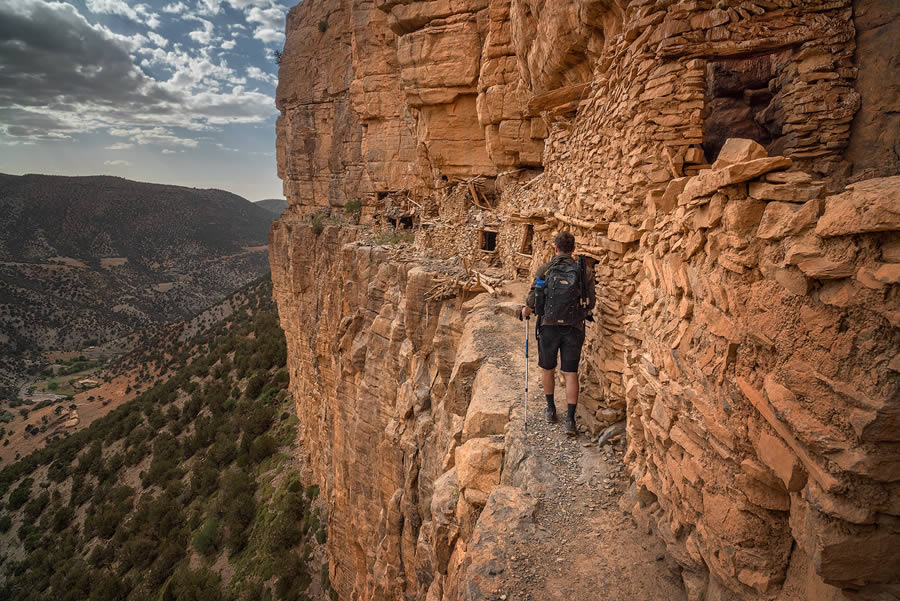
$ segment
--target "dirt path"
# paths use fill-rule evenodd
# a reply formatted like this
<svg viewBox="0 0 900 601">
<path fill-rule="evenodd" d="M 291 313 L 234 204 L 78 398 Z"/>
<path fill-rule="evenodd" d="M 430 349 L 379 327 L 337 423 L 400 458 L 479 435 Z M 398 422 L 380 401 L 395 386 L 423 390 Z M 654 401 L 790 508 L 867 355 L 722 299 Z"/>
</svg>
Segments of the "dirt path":
<svg viewBox="0 0 900 601">
<path fill-rule="evenodd" d="M 630 516 L 619 507 L 619 501 L 629 482 L 623 463 L 625 438 L 597 447 L 596 439 L 583 434 L 573 438 L 564 434 L 565 400 L 557 400 L 559 422 L 548 424 L 543 417 L 544 400 L 532 329 L 531 336 L 527 452 L 540 467 L 537 471 L 541 482 L 528 483 L 529 494 L 538 502 L 533 522 L 510 530 L 503 545 L 504 567 L 496 576 L 493 598 L 503 601 L 683 601 L 685 597 L 678 565 L 666 552 L 662 541 L 637 527 Z M 505 315 L 495 332 L 507 348 L 504 359 L 512 370 L 524 374 L 523 337 L 522 325 L 512 325 Z M 523 394 L 521 390 L 509 392 L 522 405 Z M 564 399 L 564 385 L 557 383 L 557 397 Z"/>
<path fill-rule="evenodd" d="M 629 481 L 623 463 L 624 446 L 620 443 L 599 448 L 584 435 L 574 438 L 564 435 L 562 422 L 547 424 L 540 412 L 544 407 L 543 394 L 539 388 L 529 400 L 528 439 L 530 451 L 551 466 L 555 480 L 537 495 L 538 505 L 533 529 L 513 532 L 507 551 L 512 555 L 513 568 L 501 576 L 508 601 L 586 601 L 594 599 L 608 601 L 679 601 L 685 598 L 677 565 L 665 552 L 664 545 L 656 538 L 639 530 L 630 517 L 618 507 L 618 502 Z"/>
</svg>

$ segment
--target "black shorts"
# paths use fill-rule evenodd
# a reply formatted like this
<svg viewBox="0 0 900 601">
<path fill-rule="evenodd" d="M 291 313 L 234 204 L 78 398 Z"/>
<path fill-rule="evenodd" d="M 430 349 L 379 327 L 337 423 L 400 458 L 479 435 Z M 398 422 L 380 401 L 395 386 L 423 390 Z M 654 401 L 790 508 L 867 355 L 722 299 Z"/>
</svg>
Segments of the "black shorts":
<svg viewBox="0 0 900 601">
<path fill-rule="evenodd" d="M 539 366 L 544 369 L 554 369 L 557 364 L 557 353 L 561 358 L 561 371 L 570 373 L 577 372 L 580 359 L 581 351 L 585 336 L 584 329 L 572 326 L 541 326 L 538 341 Z"/>
</svg>

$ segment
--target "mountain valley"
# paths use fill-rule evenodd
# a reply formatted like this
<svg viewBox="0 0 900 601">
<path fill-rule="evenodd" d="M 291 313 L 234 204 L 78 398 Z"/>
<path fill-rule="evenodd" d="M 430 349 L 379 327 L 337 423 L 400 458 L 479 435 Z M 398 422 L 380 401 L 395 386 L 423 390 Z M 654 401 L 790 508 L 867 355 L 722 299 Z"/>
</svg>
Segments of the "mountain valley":
<svg viewBox="0 0 900 601">
<path fill-rule="evenodd" d="M 38 175 L 0 176 L 0 211 L 4 216 L 4 226 L 0 233 L 0 374 L 0 385 L 10 389 L 21 383 L 25 360 L 41 362 L 35 354 L 42 351 L 71 351 L 102 344 L 148 327 L 185 319 L 218 302 L 240 286 L 268 272 L 266 237 L 272 218 L 271 213 L 234 194 L 218 190 L 141 183 L 113 177 L 65 177 Z"/>
</svg>

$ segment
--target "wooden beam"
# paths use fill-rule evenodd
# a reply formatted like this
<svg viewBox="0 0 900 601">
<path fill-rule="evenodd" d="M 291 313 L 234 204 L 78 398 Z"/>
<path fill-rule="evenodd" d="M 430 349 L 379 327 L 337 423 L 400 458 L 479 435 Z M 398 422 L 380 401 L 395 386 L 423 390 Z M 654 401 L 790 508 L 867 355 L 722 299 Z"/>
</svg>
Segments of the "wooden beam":
<svg viewBox="0 0 900 601">
<path fill-rule="evenodd" d="M 469 191 L 472 197 L 473 203 L 479 208 L 483 210 L 491 210 L 491 206 L 485 206 L 480 203 L 480 198 L 472 181 L 468 181 L 468 187 Z"/>
</svg>

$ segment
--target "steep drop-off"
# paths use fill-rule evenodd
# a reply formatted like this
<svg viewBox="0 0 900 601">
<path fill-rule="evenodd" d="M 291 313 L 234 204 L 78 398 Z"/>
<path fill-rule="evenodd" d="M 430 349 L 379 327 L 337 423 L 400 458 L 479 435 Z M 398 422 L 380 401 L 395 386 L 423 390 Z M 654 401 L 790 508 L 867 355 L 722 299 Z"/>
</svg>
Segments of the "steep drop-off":
<svg viewBox="0 0 900 601">
<path fill-rule="evenodd" d="M 772 2 L 577 1 L 347 2 L 308 0 L 291 11 L 279 85 L 278 162 L 290 207 L 269 236 L 275 291 L 288 340 L 293 393 L 300 413 L 320 419 L 304 426 L 305 456 L 334 507 L 330 551 L 341 599 L 458 599 L 472 578 L 446 562 L 422 563 L 418 541 L 429 534 L 442 473 L 472 459 L 459 453 L 476 394 L 453 375 L 479 337 L 465 341 L 466 304 L 428 301 L 438 271 L 480 270 L 489 275 L 524 278 L 549 255 L 554 232 L 567 228 L 593 263 L 599 302 L 585 348 L 579 421 L 590 434 L 626 418 L 632 489 L 623 504 L 639 522 L 656 532 L 679 563 L 688 599 L 894 599 L 900 592 L 900 355 L 900 216 L 893 128 L 895 98 L 884 99 L 872 73 L 893 63 L 890 36 L 898 21 L 889 1 Z M 370 245 L 367 229 L 411 227 L 416 240 L 403 254 Z M 461 533 L 501 489 L 482 485 L 482 495 L 456 507 L 447 527 Z M 461 534 L 452 553 L 463 554 L 470 539 Z M 499 466 L 512 460 L 507 436 Z M 328 214 L 344 225 L 322 228 Z"/>
</svg>

